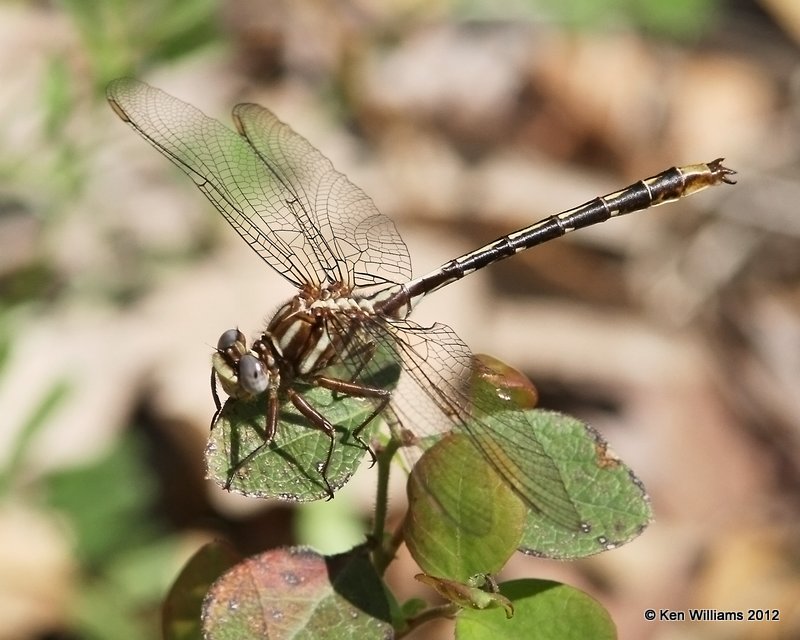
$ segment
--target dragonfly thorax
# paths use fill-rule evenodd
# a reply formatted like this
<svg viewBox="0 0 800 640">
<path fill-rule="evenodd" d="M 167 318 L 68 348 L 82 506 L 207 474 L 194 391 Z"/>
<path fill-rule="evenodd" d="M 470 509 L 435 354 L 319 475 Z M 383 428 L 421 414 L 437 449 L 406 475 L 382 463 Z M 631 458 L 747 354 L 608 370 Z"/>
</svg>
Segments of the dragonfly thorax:
<svg viewBox="0 0 800 640">
<path fill-rule="evenodd" d="M 219 339 L 216 352 L 212 358 L 213 368 L 225 392 L 232 397 L 243 398 L 254 396 L 280 384 L 281 379 L 287 381 L 317 372 L 339 361 L 347 345 L 349 332 L 342 331 L 342 327 L 355 327 L 360 320 L 373 313 L 371 302 L 348 297 L 332 298 L 313 298 L 300 294 L 281 307 L 272 318 L 263 334 L 248 349 L 246 339 L 239 329 L 226 330 Z"/>
<path fill-rule="evenodd" d="M 310 299 L 303 295 L 298 295 L 278 310 L 268 326 L 261 340 L 269 339 L 277 357 L 284 365 L 287 373 L 303 376 L 324 369 L 340 359 L 347 342 L 347 332 L 342 329 L 373 313 L 371 305 L 365 306 L 353 298 L 345 297 L 322 299 Z"/>
</svg>

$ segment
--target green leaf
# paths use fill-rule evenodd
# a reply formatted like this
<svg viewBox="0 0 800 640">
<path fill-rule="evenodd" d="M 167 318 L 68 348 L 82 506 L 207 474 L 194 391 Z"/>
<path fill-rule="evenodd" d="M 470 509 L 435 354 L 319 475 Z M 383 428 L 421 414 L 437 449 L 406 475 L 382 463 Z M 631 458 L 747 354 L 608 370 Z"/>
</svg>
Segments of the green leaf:
<svg viewBox="0 0 800 640">
<path fill-rule="evenodd" d="M 587 556 L 620 546 L 642 532 L 652 518 L 649 503 L 640 481 L 612 454 L 599 434 L 579 420 L 554 412 L 530 409 L 536 402 L 535 388 L 519 372 L 491 357 L 477 356 L 471 391 L 478 406 L 493 409 L 480 415 L 481 425 L 455 440 L 452 435 L 432 447 L 420 460 L 411 475 L 408 486 L 410 509 L 404 532 L 412 554 L 425 572 L 439 577 L 462 581 L 476 572 L 496 573 L 510 554 L 494 540 L 490 546 L 498 553 L 491 559 L 479 555 L 487 549 L 480 536 L 490 539 L 491 518 L 505 524 L 504 535 L 518 535 L 517 520 L 503 501 L 522 502 L 527 513 L 518 549 L 534 555 L 567 559 Z"/>
<path fill-rule="evenodd" d="M 626 466 L 609 451 L 607 445 L 594 430 L 574 418 L 550 411 L 505 409 L 481 415 L 480 433 L 472 433 L 470 441 L 496 469 L 502 470 L 502 480 L 528 505 L 529 513 L 519 550 L 536 555 L 555 558 L 574 558 L 587 556 L 620 546 L 640 534 L 651 520 L 649 503 L 641 483 Z"/>
<path fill-rule="evenodd" d="M 528 515 L 520 548 L 523 552 L 544 557 L 567 559 L 583 557 L 618 547 L 636 537 L 647 527 L 652 517 L 649 501 L 641 482 L 626 465 L 615 456 L 601 436 L 589 426 L 574 418 L 550 411 L 537 410 L 523 412 L 530 428 L 558 468 L 568 494 L 588 527 L 589 531 L 574 531 L 558 526 L 538 512 L 531 510 Z"/>
<path fill-rule="evenodd" d="M 195 553 L 183 569 L 173 584 L 165 600 L 163 609 L 162 628 L 164 640 L 201 640 L 201 613 L 203 600 L 212 584 L 226 571 L 234 566 L 242 558 L 226 543 L 215 541 L 205 545 Z"/>
<path fill-rule="evenodd" d="M 364 548 L 359 548 L 350 553 L 326 558 L 306 548 L 283 548 L 266 552 L 250 558 L 230 570 L 211 587 L 203 607 L 203 633 L 207 640 L 293 639 L 338 640 L 342 638 L 384 639 L 392 637 L 389 606 L 379 578 L 372 568 Z"/>
<path fill-rule="evenodd" d="M 482 407 L 495 408 L 483 417 L 487 444 L 479 439 L 475 444 L 502 472 L 503 477 L 530 508 L 520 549 L 530 554 L 558 558 L 578 558 L 614 548 L 638 536 L 652 519 L 649 503 L 641 483 L 625 465 L 609 451 L 607 443 L 589 426 L 571 417 L 554 412 L 532 409 L 537 399 L 534 386 L 520 372 L 489 356 L 476 356 L 476 369 L 472 381 L 472 393 Z"/>
<path fill-rule="evenodd" d="M 609 614 L 597 601 L 577 589 L 551 581 L 526 579 L 507 582 L 500 585 L 500 593 L 512 603 L 514 608 L 514 618 L 508 618 L 503 608 L 492 608 L 484 610 L 464 609 L 456 619 L 456 637 L 460 640 L 495 640 L 524 638 L 528 640 L 614 640 L 617 636 L 614 624 Z"/>
<path fill-rule="evenodd" d="M 330 439 L 326 434 L 314 428 L 288 400 L 282 404 L 275 438 L 265 445 L 266 401 L 261 397 L 247 400 L 228 399 L 213 429 L 206 451 L 207 475 L 220 485 L 247 496 L 304 502 L 329 497 L 321 472 L 329 451 Z M 367 451 L 351 434 L 374 410 L 374 405 L 361 399 L 345 397 L 334 398 L 332 391 L 314 387 L 303 393 L 304 398 L 315 406 L 336 429 L 335 443 L 326 475 L 328 482 L 334 491 L 344 485 L 358 468 Z M 376 425 L 374 421 L 361 432 L 362 439 L 368 441 Z"/>
<path fill-rule="evenodd" d="M 409 508 L 404 525 L 404 538 L 411 554 L 425 572 L 434 576 L 464 582 L 477 573 L 497 573 L 519 545 L 527 508 L 481 455 L 465 435 L 451 433 L 428 450 L 414 467 L 407 485 Z"/>
<path fill-rule="evenodd" d="M 325 433 L 313 427 L 287 398 L 282 399 L 276 432 L 272 442 L 265 443 L 267 402 L 265 393 L 250 399 L 228 398 L 213 427 L 206 451 L 207 476 L 223 487 L 247 496 L 303 502 L 328 498 L 329 494 L 321 472 L 327 457 L 331 441 Z M 323 388 L 297 382 L 294 389 L 335 427 L 336 432 L 334 446 L 326 475 L 327 480 L 334 491 L 344 485 L 355 472 L 363 459 L 366 449 L 352 434 L 373 414 L 376 407 L 375 400 L 346 396 Z M 393 388 L 401 372 L 396 362 L 380 351 L 371 359 L 369 370 L 359 380 L 362 384 L 383 388 Z M 366 443 L 382 421 L 377 418 L 360 431 L 360 439 Z M 346 377 L 347 371 L 334 371 L 338 378 Z"/>
<path fill-rule="evenodd" d="M 519 405 L 515 399 L 515 395 L 506 384 L 504 374 L 493 379 L 481 371 L 473 377 L 470 391 L 473 417 L 464 424 L 464 431 L 470 434 L 474 445 L 516 494 L 531 508 L 542 513 L 552 524 L 574 532 L 586 531 L 586 525 L 574 501 L 570 496 L 557 460 L 560 452 L 547 447 L 545 442 L 540 440 L 537 431 L 531 423 L 532 416 L 536 415 L 527 404 Z M 485 360 L 481 365 L 486 368 Z M 496 373 L 503 373 L 495 368 Z"/>
</svg>

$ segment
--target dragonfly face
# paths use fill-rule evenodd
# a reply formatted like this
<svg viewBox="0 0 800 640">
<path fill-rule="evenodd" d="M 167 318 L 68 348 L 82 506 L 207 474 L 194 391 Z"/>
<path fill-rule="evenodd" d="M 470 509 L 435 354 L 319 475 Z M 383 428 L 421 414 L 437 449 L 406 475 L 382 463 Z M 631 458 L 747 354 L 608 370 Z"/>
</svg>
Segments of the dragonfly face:
<svg viewBox="0 0 800 640">
<path fill-rule="evenodd" d="M 263 362 L 256 354 L 247 349 L 246 338 L 239 329 L 231 329 L 224 332 L 218 341 L 216 353 L 212 357 L 212 366 L 223 389 L 229 396 L 237 398 L 245 398 L 263 393 L 270 385 L 270 367 Z"/>
</svg>

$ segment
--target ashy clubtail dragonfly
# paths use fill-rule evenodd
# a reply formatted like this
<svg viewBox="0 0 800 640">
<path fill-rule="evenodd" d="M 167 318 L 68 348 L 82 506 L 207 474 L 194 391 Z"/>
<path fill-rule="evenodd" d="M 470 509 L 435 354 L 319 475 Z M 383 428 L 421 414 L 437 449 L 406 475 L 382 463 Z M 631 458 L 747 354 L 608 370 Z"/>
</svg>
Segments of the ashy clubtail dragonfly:
<svg viewBox="0 0 800 640">
<path fill-rule="evenodd" d="M 329 498 L 334 493 L 327 476 L 335 441 L 335 426 L 297 387 L 312 385 L 370 403 L 370 413 L 353 434 L 367 452 L 371 450 L 358 434 L 375 418 L 385 412 L 406 432 L 416 432 L 412 415 L 425 416 L 425 429 L 460 430 L 525 503 L 562 527 L 586 529 L 556 467 L 534 435 L 527 434 L 524 448 L 488 426 L 482 416 L 498 413 L 492 394 L 470 394 L 470 379 L 475 367 L 469 347 L 444 323 L 423 327 L 408 318 L 415 305 L 425 296 L 485 266 L 572 231 L 622 215 L 672 201 L 722 183 L 732 184 L 731 171 L 718 159 L 708 163 L 673 168 L 582 205 L 551 216 L 446 263 L 428 274 L 412 279 L 410 256 L 392 221 L 379 212 L 369 197 L 337 170 L 323 154 L 263 106 L 241 103 L 233 109 L 235 132 L 190 105 L 135 79 L 119 79 L 110 84 L 106 94 L 115 113 L 189 176 L 251 249 L 298 290 L 249 347 L 243 333 L 236 328 L 223 332 L 213 358 L 212 387 L 217 408 L 212 428 L 221 411 L 215 379 L 233 401 L 263 397 L 264 418 L 263 445 L 245 459 L 260 454 L 281 427 L 278 407 L 287 400 L 308 423 L 331 439 L 327 454 L 317 469 Z M 410 384 L 411 396 L 364 383 L 364 374 L 374 369 L 377 352 L 397 362 Z M 523 430 L 506 406 L 502 407 L 505 433 Z"/>
</svg>

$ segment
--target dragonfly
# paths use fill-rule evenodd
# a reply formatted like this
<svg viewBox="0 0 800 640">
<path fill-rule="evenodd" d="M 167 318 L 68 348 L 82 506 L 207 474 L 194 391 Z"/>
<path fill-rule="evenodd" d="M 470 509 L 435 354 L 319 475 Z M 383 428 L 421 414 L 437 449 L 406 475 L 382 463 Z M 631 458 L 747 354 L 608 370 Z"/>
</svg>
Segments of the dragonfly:
<svg viewBox="0 0 800 640">
<path fill-rule="evenodd" d="M 556 466 L 534 434 L 520 432 L 528 427 L 496 395 L 470 392 L 477 365 L 468 346 L 446 324 L 421 325 L 408 318 L 413 308 L 426 296 L 482 268 L 570 232 L 619 216 L 683 198 L 717 184 L 734 184 L 733 171 L 723 165 L 723 160 L 671 168 L 620 190 L 551 216 L 445 263 L 427 274 L 413 278 L 409 253 L 391 218 L 381 214 L 367 194 L 348 180 L 319 150 L 263 106 L 245 102 L 233 108 L 234 130 L 175 97 L 132 78 L 113 80 L 106 93 L 114 113 L 185 172 L 253 251 L 297 290 L 250 345 L 239 328 L 223 332 L 212 358 L 212 392 L 217 409 L 211 430 L 222 411 L 216 385 L 217 381 L 232 401 L 259 399 L 263 404 L 263 444 L 244 460 L 260 454 L 282 426 L 278 407 L 288 402 L 312 428 L 331 440 L 317 471 L 329 499 L 335 492 L 327 478 L 337 430 L 320 407 L 308 399 L 300 387 L 319 387 L 369 403 L 370 412 L 352 434 L 364 450 L 374 454 L 359 433 L 379 416 L 389 416 L 393 425 L 407 435 L 422 428 L 443 434 L 456 430 L 469 436 L 469 441 L 524 503 L 558 526 L 577 531 L 587 527 Z M 398 365 L 403 383 L 395 389 L 365 382 L 381 360 L 388 358 Z M 520 446 L 515 434 L 524 435 L 525 446 Z"/>
</svg>

